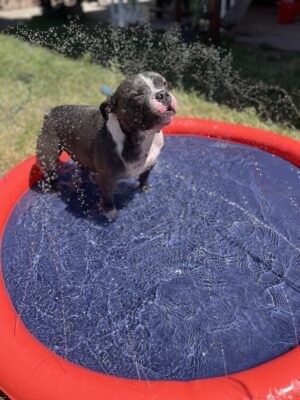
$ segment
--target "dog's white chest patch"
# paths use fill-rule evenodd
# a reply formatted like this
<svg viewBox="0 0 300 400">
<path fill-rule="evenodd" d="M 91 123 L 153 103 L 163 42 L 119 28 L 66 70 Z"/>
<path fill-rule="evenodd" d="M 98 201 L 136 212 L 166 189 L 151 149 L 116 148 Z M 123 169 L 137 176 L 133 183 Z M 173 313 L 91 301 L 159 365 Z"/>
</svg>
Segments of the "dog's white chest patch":
<svg viewBox="0 0 300 400">
<path fill-rule="evenodd" d="M 150 168 L 154 165 L 157 159 L 164 144 L 164 141 L 162 132 L 158 132 L 160 133 L 151 134 L 144 139 L 141 148 L 141 154 L 138 160 L 131 162 L 124 162 L 125 168 L 126 177 L 134 177 L 139 175 Z"/>
<path fill-rule="evenodd" d="M 159 155 L 164 143 L 163 135 L 161 131 L 157 133 L 145 132 L 143 133 L 144 137 L 141 143 L 141 149 L 139 157 L 135 160 L 129 162 L 124 159 L 122 155 L 124 147 L 125 135 L 121 129 L 117 118 L 115 114 L 111 113 L 108 120 L 107 126 L 116 145 L 116 151 L 118 155 L 122 161 L 125 167 L 124 178 L 128 178 L 137 176 L 148 169 L 152 167 L 155 163 Z"/>
</svg>

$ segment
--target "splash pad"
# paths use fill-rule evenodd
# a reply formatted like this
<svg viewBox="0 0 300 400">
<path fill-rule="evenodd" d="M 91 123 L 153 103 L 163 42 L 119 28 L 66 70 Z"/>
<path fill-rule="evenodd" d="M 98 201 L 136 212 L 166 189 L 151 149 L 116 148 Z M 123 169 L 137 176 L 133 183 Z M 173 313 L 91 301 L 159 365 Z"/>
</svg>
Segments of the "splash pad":
<svg viewBox="0 0 300 400">
<path fill-rule="evenodd" d="M 39 171 L 32 168 L 35 162 L 33 157 L 18 166 L 2 179 L 0 186 L 1 216 L 1 255 L 2 273 L 0 297 L 1 321 L 0 340 L 1 352 L 0 387 L 14 399 L 19 400 L 35 397 L 45 399 L 145 399 L 239 399 L 294 398 L 299 391 L 300 358 L 298 340 L 300 330 L 299 233 L 299 210 L 300 144 L 294 140 L 257 129 L 194 119 L 177 119 L 166 131 L 166 146 L 151 178 L 152 190 L 148 195 L 136 193 L 133 183 L 121 183 L 117 189 L 116 201 L 119 214 L 116 222 L 108 224 L 94 211 L 99 195 L 92 182 L 76 183 L 74 168 L 68 163 L 61 165 L 60 195 L 40 193 L 35 184 L 40 177 Z M 74 180 L 74 190 L 64 183 Z"/>
</svg>

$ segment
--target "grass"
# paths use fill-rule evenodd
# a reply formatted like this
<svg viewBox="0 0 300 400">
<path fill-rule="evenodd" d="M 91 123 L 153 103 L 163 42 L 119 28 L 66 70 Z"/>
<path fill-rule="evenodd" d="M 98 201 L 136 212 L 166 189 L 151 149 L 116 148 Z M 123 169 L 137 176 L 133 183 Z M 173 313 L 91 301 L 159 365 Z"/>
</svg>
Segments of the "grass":
<svg viewBox="0 0 300 400">
<path fill-rule="evenodd" d="M 104 97 L 99 91 L 102 83 L 115 87 L 120 78 L 117 74 L 103 69 L 84 60 L 76 61 L 52 53 L 46 49 L 34 47 L 17 39 L 0 35 L 0 57 L 2 61 L 0 69 L 1 101 L 0 122 L 0 146 L 1 150 L 0 161 L 0 175 L 21 160 L 34 152 L 36 137 L 42 123 L 44 111 L 57 104 L 68 103 L 100 104 Z"/>
<path fill-rule="evenodd" d="M 263 45 L 257 46 L 229 41 L 224 45 L 229 49 L 231 49 L 233 56 L 233 63 L 234 67 L 239 69 L 244 77 L 257 80 L 261 80 L 271 85 L 278 85 L 290 92 L 297 93 L 299 107 L 300 105 L 300 60 L 299 53 L 290 51 L 282 51 L 271 47 L 267 45 Z"/>
<path fill-rule="evenodd" d="M 122 80 L 122 75 L 114 68 L 107 68 L 91 63 L 89 57 L 83 57 L 79 59 L 68 58 L 44 48 L 33 46 L 12 36 L 0 35 L 0 76 L 1 98 L 0 121 L 0 175 L 2 175 L 17 163 L 34 152 L 36 139 L 43 120 L 43 115 L 46 110 L 55 105 L 67 103 L 74 104 L 78 103 L 98 105 L 104 100 L 104 96 L 101 92 L 101 86 L 105 84 L 113 88 Z M 300 131 L 277 123 L 262 119 L 252 107 L 245 108 L 241 111 L 209 101 L 192 91 L 186 91 L 177 87 L 174 91 L 179 104 L 179 116 L 187 116 L 213 119 L 253 126 L 279 132 L 300 139 Z M 274 64 L 273 60 L 264 59 L 264 66 Z M 245 59 L 249 61 L 250 54 L 246 52 Z M 236 52 L 241 52 L 241 48 L 236 48 Z M 245 69 L 247 74 L 246 62 L 245 60 Z M 278 80 L 277 74 L 274 79 Z"/>
</svg>

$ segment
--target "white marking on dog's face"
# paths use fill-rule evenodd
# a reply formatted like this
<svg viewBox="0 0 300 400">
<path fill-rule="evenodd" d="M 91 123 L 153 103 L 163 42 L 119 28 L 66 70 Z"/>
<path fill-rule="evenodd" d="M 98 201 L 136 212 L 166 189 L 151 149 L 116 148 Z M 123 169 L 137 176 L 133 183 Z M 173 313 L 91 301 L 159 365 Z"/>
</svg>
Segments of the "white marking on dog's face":
<svg viewBox="0 0 300 400">
<path fill-rule="evenodd" d="M 122 82 L 112 96 L 114 100 L 110 111 L 115 113 L 121 125 L 126 132 L 131 132 L 135 133 L 139 132 L 155 130 L 157 132 L 172 121 L 176 111 L 176 104 L 174 96 L 169 92 L 167 82 L 165 78 L 159 74 L 151 71 L 146 71 L 131 77 Z"/>
<path fill-rule="evenodd" d="M 155 93 L 159 91 L 161 89 L 157 89 L 154 84 L 152 79 L 148 77 L 144 76 L 141 72 L 141 74 L 139 74 L 139 76 L 150 89 L 152 93 Z"/>
<path fill-rule="evenodd" d="M 154 109 L 159 112 L 163 114 L 167 112 L 168 108 L 163 102 L 156 99 L 156 94 L 164 92 L 168 94 L 170 99 L 170 103 L 175 115 L 177 104 L 175 97 L 168 91 L 167 86 L 167 82 L 160 74 L 155 74 L 153 77 L 149 76 L 145 76 L 144 73 L 140 73 L 138 76 L 147 86 L 150 90 L 151 103 Z M 156 85 L 155 80 L 159 79 L 156 82 L 158 84 L 158 88 Z"/>
</svg>

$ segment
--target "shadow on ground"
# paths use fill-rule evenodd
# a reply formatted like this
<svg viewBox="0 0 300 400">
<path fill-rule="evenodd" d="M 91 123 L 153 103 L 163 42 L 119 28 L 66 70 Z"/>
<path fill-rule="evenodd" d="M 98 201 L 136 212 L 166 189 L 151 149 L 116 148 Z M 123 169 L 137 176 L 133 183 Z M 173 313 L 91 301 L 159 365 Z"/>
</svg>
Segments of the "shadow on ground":
<svg viewBox="0 0 300 400">
<path fill-rule="evenodd" d="M 99 208 L 100 206 L 101 194 L 98 186 L 93 179 L 93 175 L 81 169 L 74 162 L 67 162 L 60 165 L 58 169 L 58 179 L 54 189 L 47 189 L 47 191 L 60 198 L 66 206 L 66 211 L 70 213 L 77 218 L 88 218 L 93 220 L 98 224 L 103 224 L 107 225 L 109 222 L 107 218 Z M 133 180 L 119 181 L 116 186 L 114 196 L 114 202 L 115 206 L 118 211 L 128 206 L 138 191 L 138 184 Z M 45 182 L 42 178 L 39 182 L 31 187 L 35 192 L 40 193 L 45 192 Z M 33 183 L 35 179 L 36 169 L 35 164 L 31 172 L 31 177 Z"/>
</svg>

